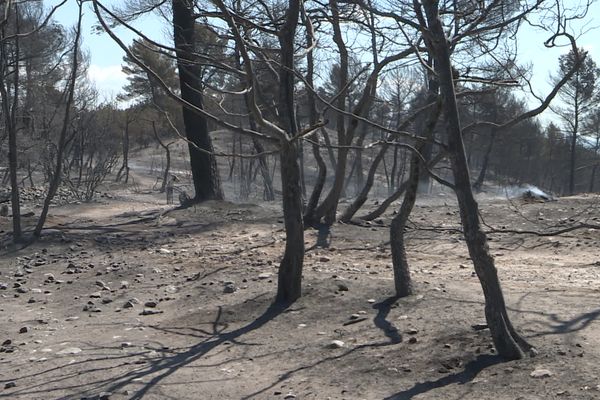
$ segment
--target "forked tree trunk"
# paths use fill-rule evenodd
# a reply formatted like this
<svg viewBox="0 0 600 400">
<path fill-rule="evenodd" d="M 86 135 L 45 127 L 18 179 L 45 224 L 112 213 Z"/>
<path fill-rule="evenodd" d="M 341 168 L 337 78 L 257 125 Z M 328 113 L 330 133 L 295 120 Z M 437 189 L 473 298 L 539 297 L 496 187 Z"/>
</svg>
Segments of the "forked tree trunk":
<svg viewBox="0 0 600 400">
<path fill-rule="evenodd" d="M 435 60 L 435 69 L 438 74 L 444 114 L 446 119 L 447 129 L 447 138 L 452 170 L 454 175 L 455 187 L 465 239 L 475 270 L 480 281 L 485 299 L 485 315 L 494 343 L 499 355 L 507 359 L 520 359 L 528 352 L 533 351 L 531 346 L 515 331 L 509 319 L 503 294 L 494 261 L 489 251 L 486 234 L 480 226 L 478 205 L 472 192 L 466 155 L 462 135 L 451 67 L 449 46 L 439 16 L 438 2 L 434 0 L 423 0 L 423 5 L 427 17 L 428 27 L 423 27 L 423 34 L 429 36 L 428 46 Z"/>
<path fill-rule="evenodd" d="M 158 143 L 165 151 L 166 160 L 165 167 L 163 173 L 163 177 L 161 186 L 160 193 L 164 193 L 166 189 L 169 178 L 171 161 L 170 145 L 174 143 L 173 142 L 165 144 L 161 139 L 156 128 L 155 121 L 152 121 L 151 124 L 152 124 L 153 134 Z"/>
<path fill-rule="evenodd" d="M 371 164 L 367 177 L 367 179 L 361 191 L 351 204 L 345 209 L 340 218 L 341 222 L 347 222 L 351 220 L 357 212 L 368 199 L 368 195 L 374 183 L 375 175 L 379 165 L 383 159 L 389 147 L 388 143 L 384 143 L 380 149 L 377 155 Z"/>
</svg>

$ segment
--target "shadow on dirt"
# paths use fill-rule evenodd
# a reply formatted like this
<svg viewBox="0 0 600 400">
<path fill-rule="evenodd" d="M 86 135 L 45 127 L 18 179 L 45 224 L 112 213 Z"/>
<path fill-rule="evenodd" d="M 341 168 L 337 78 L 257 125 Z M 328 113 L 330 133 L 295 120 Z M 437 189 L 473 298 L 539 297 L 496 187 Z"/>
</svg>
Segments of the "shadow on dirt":
<svg viewBox="0 0 600 400">
<path fill-rule="evenodd" d="M 391 344 L 396 344 L 402 342 L 402 335 L 398 332 L 397 328 L 393 326 L 393 324 L 386 319 L 391 309 L 394 304 L 399 298 L 394 296 L 386 299 L 379 303 L 373 305 L 373 308 L 377 310 L 378 312 L 374 319 L 374 323 L 378 328 L 382 330 L 385 335 L 390 339 Z"/>
<path fill-rule="evenodd" d="M 448 375 L 434 381 L 428 381 L 415 384 L 412 388 L 397 393 L 385 398 L 385 400 L 408 400 L 412 399 L 416 396 L 424 394 L 432 390 L 454 384 L 464 384 L 472 381 L 480 372 L 489 367 L 503 362 L 504 360 L 500 357 L 496 355 L 480 355 L 466 365 L 463 371 Z"/>
<path fill-rule="evenodd" d="M 73 378 L 73 372 L 65 372 L 59 376 L 47 377 L 42 384 L 16 391 L 9 394 L 0 394 L 0 398 L 11 398 L 15 396 L 47 394 L 54 391 L 69 390 L 80 390 L 77 394 L 64 397 L 65 399 L 97 398 L 99 392 L 115 393 L 121 391 L 128 385 L 144 382 L 140 389 L 131 394 L 130 399 L 142 399 L 151 390 L 162 381 L 179 370 L 198 360 L 223 344 L 248 345 L 239 341 L 242 336 L 259 329 L 287 310 L 289 306 L 270 304 L 261 315 L 246 325 L 226 333 L 228 324 L 222 321 L 225 312 L 219 307 L 217 314 L 209 329 L 197 329 L 191 333 L 184 333 L 185 335 L 204 339 L 194 346 L 177 349 L 170 349 L 157 342 L 153 353 L 155 357 L 149 357 L 148 353 L 153 349 L 148 348 L 144 351 L 123 355 L 118 353 L 119 348 L 109 347 L 101 348 L 102 351 L 118 352 L 78 362 L 76 374 L 81 377 L 88 376 L 83 384 L 60 385 L 60 382 L 67 382 Z M 137 363 L 140 367 L 106 379 L 94 380 L 94 375 L 103 369 L 108 370 L 113 369 L 117 372 L 118 367 L 136 365 Z M 38 374 L 21 376 L 17 380 L 31 377 L 48 375 L 61 369 L 61 367 L 46 370 Z M 98 367 L 96 363 L 105 360 L 111 361 L 122 360 L 121 364 L 108 367 Z M 58 384 L 50 389 L 47 385 Z M 172 334 L 177 332 L 167 330 Z M 144 360 L 138 363 L 140 357 Z"/>
</svg>

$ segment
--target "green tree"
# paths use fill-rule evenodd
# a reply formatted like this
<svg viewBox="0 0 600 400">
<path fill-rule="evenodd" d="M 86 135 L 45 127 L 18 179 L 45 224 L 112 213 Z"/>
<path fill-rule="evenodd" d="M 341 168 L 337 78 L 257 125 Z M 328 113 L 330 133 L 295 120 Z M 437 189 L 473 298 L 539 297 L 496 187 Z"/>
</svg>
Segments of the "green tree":
<svg viewBox="0 0 600 400">
<path fill-rule="evenodd" d="M 579 49 L 576 51 L 572 50 L 559 58 L 559 77 L 555 78 L 556 83 L 574 66 L 578 64 L 579 68 L 563 87 L 560 94 L 564 106 L 556 108 L 555 111 L 561 118 L 564 122 L 571 139 L 570 147 L 569 180 L 568 188 L 569 194 L 574 194 L 575 188 L 576 155 L 577 143 L 581 128 L 580 124 L 595 104 L 595 95 L 597 88 L 596 82 L 600 72 L 596 64 L 586 50 Z"/>
</svg>

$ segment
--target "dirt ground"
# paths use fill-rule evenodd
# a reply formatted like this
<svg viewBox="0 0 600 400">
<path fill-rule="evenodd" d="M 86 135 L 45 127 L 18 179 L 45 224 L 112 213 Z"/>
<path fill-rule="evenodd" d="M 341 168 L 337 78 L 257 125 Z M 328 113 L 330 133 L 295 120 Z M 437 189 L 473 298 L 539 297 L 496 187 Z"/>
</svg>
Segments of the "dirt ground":
<svg viewBox="0 0 600 400">
<path fill-rule="evenodd" d="M 514 325 L 540 351 L 538 357 L 503 363 L 495 353 L 488 330 L 476 326 L 485 322 L 482 294 L 459 231 L 457 208 L 450 196 L 432 196 L 419 200 L 408 234 L 408 248 L 417 294 L 394 301 L 390 250 L 386 244 L 391 215 L 365 226 L 336 224 L 332 229 L 329 249 L 316 248 L 317 231 L 307 230 L 303 297 L 286 310 L 270 307 L 276 288 L 276 274 L 284 243 L 280 208 L 276 205 L 245 205 L 213 202 L 185 210 L 175 210 L 153 195 L 117 196 L 97 203 L 53 207 L 44 239 L 24 248 L 6 247 L 0 256 L 0 399 L 496 399 L 600 399 L 600 231 L 577 230 L 557 237 L 492 232 L 490 245 L 496 261 Z M 597 197 L 579 196 L 546 203 L 521 203 L 490 197 L 481 199 L 484 222 L 496 228 L 545 230 L 579 221 L 600 222 L 600 202 Z M 0 217 L 0 230 L 10 231 L 10 219 Z"/>
</svg>

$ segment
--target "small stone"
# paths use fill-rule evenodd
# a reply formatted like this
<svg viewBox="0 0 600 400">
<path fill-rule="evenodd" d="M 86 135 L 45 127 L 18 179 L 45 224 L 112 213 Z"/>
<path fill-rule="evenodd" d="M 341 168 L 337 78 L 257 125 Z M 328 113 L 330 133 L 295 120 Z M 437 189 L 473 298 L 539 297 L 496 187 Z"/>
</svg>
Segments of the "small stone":
<svg viewBox="0 0 600 400">
<path fill-rule="evenodd" d="M 349 290 L 348 286 L 342 283 L 338 283 L 337 285 L 338 291 L 349 291 Z"/>
<path fill-rule="evenodd" d="M 343 341 L 339 340 L 332 340 L 327 347 L 331 349 L 336 349 L 345 347 L 345 343 Z"/>
<path fill-rule="evenodd" d="M 371 304 L 375 303 L 377 301 L 374 299 L 368 299 L 367 302 Z"/>
<path fill-rule="evenodd" d="M 95 283 L 95 285 L 100 287 L 102 288 L 106 287 L 106 285 L 103 281 L 99 280 L 98 279 Z"/>
<path fill-rule="evenodd" d="M 95 292 L 89 295 L 91 296 L 88 297 L 93 298 L 99 298 L 101 297 L 101 293 L 99 292 Z"/>
<path fill-rule="evenodd" d="M 411 335 L 414 335 L 418 333 L 418 330 L 413 328 L 410 329 L 406 332 Z"/>
<path fill-rule="evenodd" d="M 223 290 L 223 294 L 224 293 L 228 294 L 233 293 L 237 291 L 237 287 L 236 287 L 233 285 L 226 285 Z"/>
<path fill-rule="evenodd" d="M 142 315 L 153 315 L 163 313 L 163 311 L 162 310 L 158 310 L 147 308 L 146 308 L 139 314 Z"/>
<path fill-rule="evenodd" d="M 355 320 L 361 317 L 360 316 L 359 314 L 353 314 L 350 316 L 350 320 Z"/>
<path fill-rule="evenodd" d="M 27 333 L 29 329 L 27 329 L 29 328 L 25 326 L 21 328 L 20 327 L 19 333 Z"/>
<path fill-rule="evenodd" d="M 293 393 L 288 393 L 284 398 L 284 400 L 287 400 L 296 399 L 296 395 L 292 394 Z"/>
<path fill-rule="evenodd" d="M 133 344 L 130 342 L 122 342 L 121 344 L 121 348 L 124 348 L 133 347 Z"/>
<path fill-rule="evenodd" d="M 544 378 L 552 376 L 553 374 L 550 370 L 542 368 L 537 367 L 535 370 L 530 373 L 530 376 L 534 378 Z"/>
<path fill-rule="evenodd" d="M 149 301 L 145 303 L 144 306 L 150 308 L 155 308 L 157 306 L 157 302 L 153 301 Z"/>
<path fill-rule="evenodd" d="M 271 273 L 265 272 L 266 273 L 262 273 L 258 275 L 258 279 L 264 280 L 265 279 L 269 279 L 272 275 Z"/>
<path fill-rule="evenodd" d="M 414 337 L 410 337 L 408 341 L 408 343 L 413 344 L 417 343 L 418 341 L 418 339 L 417 338 L 413 336 Z"/>
<path fill-rule="evenodd" d="M 16 387 L 16 382 L 12 381 L 8 382 L 7 382 L 4 387 L 6 389 L 8 389 Z"/>
<path fill-rule="evenodd" d="M 12 344 L 12 340 L 9 339 L 5 340 L 2 344 L 2 346 L 8 346 Z"/>
<path fill-rule="evenodd" d="M 330 260 L 330 258 L 325 256 L 321 256 L 319 259 L 320 262 L 329 262 Z"/>
<path fill-rule="evenodd" d="M 120 289 L 127 289 L 129 286 L 129 282 L 127 281 L 121 281 L 120 284 Z"/>
</svg>

